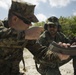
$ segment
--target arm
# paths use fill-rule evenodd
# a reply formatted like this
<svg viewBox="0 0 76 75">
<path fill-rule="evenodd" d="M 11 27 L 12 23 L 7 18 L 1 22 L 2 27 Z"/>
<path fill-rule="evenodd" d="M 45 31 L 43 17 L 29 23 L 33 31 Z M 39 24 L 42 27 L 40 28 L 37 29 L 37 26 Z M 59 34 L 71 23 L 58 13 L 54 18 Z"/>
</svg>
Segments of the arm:
<svg viewBox="0 0 76 75">
<path fill-rule="evenodd" d="M 73 46 L 67 48 L 59 46 L 56 42 L 53 41 L 51 45 L 50 46 L 51 51 L 63 54 L 70 55 L 76 55 L 76 44 L 75 47 Z"/>
<path fill-rule="evenodd" d="M 59 54 L 51 51 L 51 50 L 48 49 L 48 47 L 40 45 L 40 44 L 36 42 L 37 38 L 36 40 L 32 34 L 32 37 L 33 39 L 28 39 L 27 37 L 28 42 L 26 46 L 27 49 L 41 62 L 39 63 L 48 63 L 46 64 L 52 63 L 52 60 L 54 60 L 54 63 L 58 63 L 61 62 L 61 58 Z M 28 33 L 28 37 L 31 37 L 29 38 L 31 38 L 32 31 L 29 32 L 31 33 L 30 36 L 29 35 Z M 36 31 L 32 32 L 35 33 L 36 33 Z M 40 31 L 39 29 L 38 31 Z M 37 29 L 36 28 L 36 30 L 37 30 Z M 35 35 L 35 34 L 34 33 L 34 35 Z M 38 36 L 39 38 L 39 35 Z M 37 36 L 36 35 L 36 37 L 37 37 Z M 26 37 L 25 38 L 26 40 Z"/>
<path fill-rule="evenodd" d="M 53 64 L 56 64 L 60 62 L 61 62 L 61 61 L 57 54 L 52 52 L 51 50 L 48 50 L 48 48 L 44 46 L 41 46 L 38 42 L 37 44 L 34 40 L 34 43 L 31 39 L 31 41 L 28 41 L 28 43 L 26 47 L 27 47 L 30 52 L 34 55 L 36 59 L 38 59 L 40 63 L 46 63 L 47 65 L 51 64 L 49 65 Z M 32 42 L 33 42 L 33 43 L 32 44 Z"/>
</svg>

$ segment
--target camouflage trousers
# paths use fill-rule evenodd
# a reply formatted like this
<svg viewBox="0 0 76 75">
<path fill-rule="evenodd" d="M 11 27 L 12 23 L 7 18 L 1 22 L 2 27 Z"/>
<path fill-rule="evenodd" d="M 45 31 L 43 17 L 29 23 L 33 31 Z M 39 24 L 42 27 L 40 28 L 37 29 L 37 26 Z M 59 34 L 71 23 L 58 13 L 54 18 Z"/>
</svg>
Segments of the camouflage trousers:
<svg viewBox="0 0 76 75">
<path fill-rule="evenodd" d="M 76 75 L 76 56 L 71 57 L 73 58 L 73 65 L 74 71 L 74 75 Z"/>
<path fill-rule="evenodd" d="M 61 75 L 60 70 L 59 72 L 59 68 L 52 68 L 48 67 L 46 71 L 45 75 Z"/>
<path fill-rule="evenodd" d="M 14 60 L 12 57 L 12 59 L 4 60 L 5 59 L 0 59 L 0 75 L 21 75 L 19 71 L 19 64 L 22 58 L 22 54 L 20 54 L 20 57 L 15 56 Z"/>
<path fill-rule="evenodd" d="M 20 50 L 15 50 L 11 49 L 11 53 L 9 50 L 8 55 L 3 53 L 3 54 L 4 55 L 0 56 L 0 75 L 21 75 L 19 71 L 20 71 L 19 65 L 23 57 L 23 50 L 19 49 Z M 7 55 L 7 56 L 6 57 L 6 55 Z"/>
<path fill-rule="evenodd" d="M 59 67 L 52 68 L 48 66 L 47 65 L 44 69 L 44 67 L 40 67 L 39 69 L 39 73 L 42 75 L 61 75 L 60 70 L 59 72 Z"/>
<path fill-rule="evenodd" d="M 0 61 L 0 75 L 19 75 L 19 61 L 10 62 L 10 63 L 8 61 L 1 63 Z"/>
</svg>

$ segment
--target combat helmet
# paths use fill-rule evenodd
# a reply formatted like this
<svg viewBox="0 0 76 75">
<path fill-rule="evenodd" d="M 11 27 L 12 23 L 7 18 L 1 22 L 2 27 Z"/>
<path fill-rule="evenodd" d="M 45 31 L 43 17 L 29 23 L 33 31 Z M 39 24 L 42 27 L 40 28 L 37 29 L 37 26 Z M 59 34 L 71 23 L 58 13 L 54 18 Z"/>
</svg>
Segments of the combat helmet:
<svg viewBox="0 0 76 75">
<path fill-rule="evenodd" d="M 57 17 L 53 16 L 50 17 L 46 20 L 54 23 L 57 25 L 59 25 L 59 19 Z"/>
<path fill-rule="evenodd" d="M 44 24 L 44 29 L 47 30 L 47 26 L 48 22 L 50 22 L 55 23 L 52 25 L 56 25 L 58 29 L 58 32 L 60 30 L 61 26 L 59 23 L 59 19 L 57 17 L 53 16 L 49 17 L 46 21 L 45 26 Z"/>
</svg>

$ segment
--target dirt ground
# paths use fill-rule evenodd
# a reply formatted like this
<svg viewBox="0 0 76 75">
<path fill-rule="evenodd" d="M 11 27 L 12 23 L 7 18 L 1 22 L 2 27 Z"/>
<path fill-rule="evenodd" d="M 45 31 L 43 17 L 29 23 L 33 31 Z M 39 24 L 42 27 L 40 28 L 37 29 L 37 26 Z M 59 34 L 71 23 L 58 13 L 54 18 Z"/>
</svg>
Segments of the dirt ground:
<svg viewBox="0 0 76 75">
<path fill-rule="evenodd" d="M 24 72 L 23 69 L 23 65 L 21 60 L 20 64 L 20 71 L 25 73 L 23 74 L 26 75 L 40 75 L 37 71 L 35 67 L 35 62 L 34 64 L 33 56 L 29 51 L 25 49 L 24 52 L 23 56 L 24 56 L 25 63 L 26 69 L 28 71 Z M 71 61 L 64 65 L 60 67 L 61 74 L 64 75 L 73 75 L 73 71 L 72 60 Z"/>
</svg>

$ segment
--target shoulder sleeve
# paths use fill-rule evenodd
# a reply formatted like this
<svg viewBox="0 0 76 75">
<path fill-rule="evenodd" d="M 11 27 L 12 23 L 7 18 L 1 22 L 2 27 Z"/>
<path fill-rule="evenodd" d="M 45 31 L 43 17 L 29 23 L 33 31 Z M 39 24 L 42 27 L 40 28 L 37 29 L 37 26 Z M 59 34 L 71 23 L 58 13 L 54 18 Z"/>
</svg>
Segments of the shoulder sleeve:
<svg viewBox="0 0 76 75">
<path fill-rule="evenodd" d="M 39 43 L 43 46 L 47 46 L 47 40 L 43 37 L 41 36 L 38 40 Z"/>
<path fill-rule="evenodd" d="M 38 40 L 38 44 L 39 43 L 43 46 L 48 46 L 49 42 L 48 44 L 47 39 L 45 33 L 43 33 Z"/>
<path fill-rule="evenodd" d="M 0 20 L 0 38 L 2 34 L 2 32 L 4 28 L 3 22 Z"/>
<path fill-rule="evenodd" d="M 2 21 L 0 19 L 0 29 L 4 28 L 4 25 Z"/>
<path fill-rule="evenodd" d="M 33 44 L 32 41 L 27 41 L 32 43 L 29 43 L 27 48 L 40 62 L 41 63 L 51 64 L 55 63 L 53 64 L 58 65 L 57 63 L 61 61 L 60 60 L 56 53 L 53 53 L 50 49 L 49 51 L 48 47 L 44 46 L 42 46 L 38 43 L 34 42 Z M 48 63 L 48 62 L 49 62 L 50 63 Z"/>
<path fill-rule="evenodd" d="M 2 36 L 6 35 L 4 34 L 10 29 L 5 27 L 3 22 L 0 20 L 0 38 L 1 40 Z"/>
<path fill-rule="evenodd" d="M 3 24 L 3 23 L 0 19 L 0 26 L 4 25 Z"/>
</svg>

